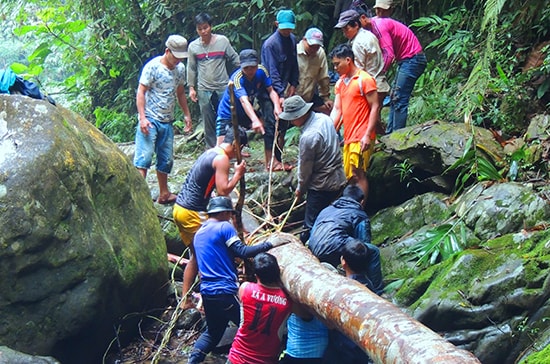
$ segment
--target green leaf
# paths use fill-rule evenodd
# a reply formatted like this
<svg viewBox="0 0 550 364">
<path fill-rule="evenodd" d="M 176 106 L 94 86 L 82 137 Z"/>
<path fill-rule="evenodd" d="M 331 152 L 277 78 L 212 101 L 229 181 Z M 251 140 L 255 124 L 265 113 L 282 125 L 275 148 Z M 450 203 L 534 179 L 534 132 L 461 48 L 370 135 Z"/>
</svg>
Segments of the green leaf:
<svg viewBox="0 0 550 364">
<path fill-rule="evenodd" d="M 73 21 L 65 24 L 65 30 L 70 32 L 71 33 L 77 33 L 85 29 L 87 25 L 87 22 L 80 20 L 76 20 L 78 21 Z"/>
<path fill-rule="evenodd" d="M 50 44 L 46 43 L 41 43 L 28 58 L 28 60 L 32 62 L 33 61 L 38 60 L 39 62 L 43 62 L 48 55 L 52 53 L 51 49 L 50 48 Z"/>
<path fill-rule="evenodd" d="M 39 27 L 34 25 L 24 25 L 26 26 L 22 26 L 13 30 L 14 34 L 18 36 L 22 36 L 30 32 L 32 32 L 36 31 Z"/>
<path fill-rule="evenodd" d="M 15 62 L 11 64 L 10 67 L 14 73 L 19 74 L 25 73 L 27 71 L 28 67 L 28 66 L 25 65 L 20 63 Z"/>
</svg>

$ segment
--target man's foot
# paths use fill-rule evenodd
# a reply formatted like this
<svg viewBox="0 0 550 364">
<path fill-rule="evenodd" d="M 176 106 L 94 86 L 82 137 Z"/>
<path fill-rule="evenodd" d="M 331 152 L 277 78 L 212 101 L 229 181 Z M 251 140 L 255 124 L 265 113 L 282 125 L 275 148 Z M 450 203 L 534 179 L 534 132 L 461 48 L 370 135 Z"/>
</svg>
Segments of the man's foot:
<svg viewBox="0 0 550 364">
<path fill-rule="evenodd" d="M 293 165 L 286 163 L 283 164 L 283 163 L 276 161 L 278 162 L 274 162 L 272 166 L 272 171 L 276 172 L 277 171 L 291 171 L 294 167 Z M 269 166 L 266 166 L 266 171 L 269 171 Z"/>
<path fill-rule="evenodd" d="M 184 311 L 191 308 L 195 308 L 195 303 L 194 303 L 192 298 L 188 297 L 185 299 L 184 299 L 180 302 L 180 306 L 179 306 L 182 311 Z"/>
<path fill-rule="evenodd" d="M 159 204 L 171 204 L 175 203 L 176 199 L 177 199 L 177 195 L 170 193 L 169 195 L 165 196 L 159 196 L 156 201 Z"/>
</svg>

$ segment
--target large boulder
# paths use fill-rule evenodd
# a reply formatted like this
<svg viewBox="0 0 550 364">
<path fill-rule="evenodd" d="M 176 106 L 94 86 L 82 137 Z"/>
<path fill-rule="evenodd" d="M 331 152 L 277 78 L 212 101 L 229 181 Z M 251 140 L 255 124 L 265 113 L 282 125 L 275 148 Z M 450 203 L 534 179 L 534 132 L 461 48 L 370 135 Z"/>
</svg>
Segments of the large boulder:
<svg viewBox="0 0 550 364">
<path fill-rule="evenodd" d="M 472 352 L 485 364 L 513 363 L 524 351 L 535 343 L 539 333 L 550 332 L 550 217 L 550 208 L 544 190 L 534 189 L 531 184 L 512 183 L 474 184 L 452 203 L 446 196 L 438 193 L 427 193 L 416 197 L 398 206 L 383 209 L 371 218 L 373 242 L 380 245 L 385 279 L 390 284 L 387 293 L 395 302 L 414 317 L 458 346 Z M 442 253 L 444 238 L 436 243 L 434 229 L 447 226 L 464 250 L 444 260 L 437 259 L 430 266 L 417 264 L 419 256 L 407 254 L 414 247 L 435 244 Z M 549 342 L 541 337 L 538 350 Z"/>
<path fill-rule="evenodd" d="M 380 138 L 381 143 L 378 147 L 378 151 L 374 154 L 367 174 L 369 179 L 369 186 L 368 207 L 371 212 L 376 212 L 383 208 L 400 204 L 416 195 L 428 192 L 438 192 L 449 194 L 453 191 L 458 173 L 458 170 L 447 170 L 464 155 L 465 148 L 469 139 L 474 137 L 479 155 L 489 160 L 503 158 L 503 149 L 489 130 L 467 124 L 459 124 L 436 121 L 404 128 Z"/>
<path fill-rule="evenodd" d="M 0 344 L 29 354 L 48 355 L 68 363 L 97 363 L 115 334 L 114 328 L 123 316 L 164 302 L 165 295 L 155 294 L 167 280 L 166 247 L 147 185 L 129 161 L 111 141 L 84 119 L 61 107 L 55 107 L 45 101 L 19 96 L 0 95 L 0 242 Z"/>
</svg>

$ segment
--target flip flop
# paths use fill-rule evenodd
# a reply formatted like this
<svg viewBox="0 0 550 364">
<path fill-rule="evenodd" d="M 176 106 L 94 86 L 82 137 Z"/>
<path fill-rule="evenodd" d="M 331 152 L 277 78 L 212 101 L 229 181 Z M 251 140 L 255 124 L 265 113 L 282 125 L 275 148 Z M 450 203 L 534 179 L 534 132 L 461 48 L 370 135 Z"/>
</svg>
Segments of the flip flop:
<svg viewBox="0 0 550 364">
<path fill-rule="evenodd" d="M 295 167 L 291 165 L 290 164 L 286 163 L 284 165 L 279 162 L 275 163 L 273 163 L 272 171 L 274 172 L 285 171 L 290 171 Z M 269 168 L 266 167 L 266 171 L 269 171 Z"/>
<path fill-rule="evenodd" d="M 177 199 L 177 195 L 171 193 L 168 198 L 161 199 L 161 197 L 159 196 L 156 201 L 159 204 L 171 204 L 175 203 L 176 199 Z"/>
<path fill-rule="evenodd" d="M 283 171 L 284 169 L 281 163 L 277 162 L 278 163 L 273 163 L 272 166 L 271 171 L 276 172 Z M 268 173 L 270 170 L 269 165 L 268 167 L 267 165 L 265 169 Z"/>
</svg>

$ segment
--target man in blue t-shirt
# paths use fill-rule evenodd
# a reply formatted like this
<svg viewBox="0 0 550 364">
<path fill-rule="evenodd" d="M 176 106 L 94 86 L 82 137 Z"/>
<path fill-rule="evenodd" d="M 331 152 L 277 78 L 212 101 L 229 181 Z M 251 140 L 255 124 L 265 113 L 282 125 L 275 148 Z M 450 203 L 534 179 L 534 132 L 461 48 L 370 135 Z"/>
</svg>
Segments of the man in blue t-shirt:
<svg viewBox="0 0 550 364">
<path fill-rule="evenodd" d="M 268 94 L 274 106 L 274 113 L 276 117 L 281 111 L 278 95 L 273 89 L 271 79 L 265 68 L 259 64 L 259 59 L 256 51 L 252 49 L 245 49 L 239 53 L 240 68 L 231 75 L 230 80 L 234 85 L 235 101 L 235 108 L 239 124 L 246 129 L 252 128 L 256 133 L 264 134 L 265 132 L 263 123 L 257 115 L 253 105 L 256 97 L 262 91 Z M 231 125 L 231 115 L 230 88 L 228 87 L 225 91 L 218 107 L 216 133 L 219 145 L 223 140 L 223 136 L 225 135 L 227 127 Z"/>
</svg>

